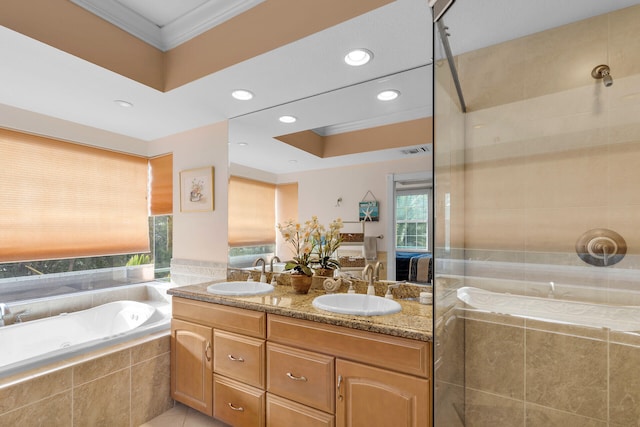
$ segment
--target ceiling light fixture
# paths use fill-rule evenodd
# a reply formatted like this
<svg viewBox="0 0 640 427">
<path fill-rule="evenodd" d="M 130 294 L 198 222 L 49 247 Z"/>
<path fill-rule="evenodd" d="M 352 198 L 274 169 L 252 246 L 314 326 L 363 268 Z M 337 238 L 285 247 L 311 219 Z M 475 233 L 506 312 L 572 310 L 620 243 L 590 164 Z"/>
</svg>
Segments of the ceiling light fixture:
<svg viewBox="0 0 640 427">
<path fill-rule="evenodd" d="M 298 161 L 294 159 L 291 159 L 287 161 L 289 162 L 287 163 L 294 164 L 298 163 Z"/>
<path fill-rule="evenodd" d="M 253 98 L 254 96 L 255 95 L 251 92 L 247 90 L 241 89 L 237 89 L 232 92 L 232 97 L 233 97 L 238 100 L 249 100 Z"/>
<path fill-rule="evenodd" d="M 243 147 L 248 145 L 248 143 L 244 142 L 238 142 L 237 145 Z"/>
<path fill-rule="evenodd" d="M 293 116 L 288 115 L 284 115 L 279 118 L 279 121 L 283 123 L 287 123 L 287 124 L 296 122 L 297 118 Z"/>
<path fill-rule="evenodd" d="M 130 102 L 123 100 L 114 100 L 115 103 L 121 107 L 125 108 L 129 108 L 133 107 L 133 104 Z"/>
<path fill-rule="evenodd" d="M 346 54 L 344 58 L 345 63 L 352 66 L 361 66 L 367 64 L 373 57 L 373 53 L 367 49 L 359 48 L 353 50 Z"/>
<path fill-rule="evenodd" d="M 390 101 L 396 99 L 400 94 L 400 92 L 396 90 L 386 90 L 381 92 L 377 95 L 377 99 L 383 101 Z"/>
</svg>

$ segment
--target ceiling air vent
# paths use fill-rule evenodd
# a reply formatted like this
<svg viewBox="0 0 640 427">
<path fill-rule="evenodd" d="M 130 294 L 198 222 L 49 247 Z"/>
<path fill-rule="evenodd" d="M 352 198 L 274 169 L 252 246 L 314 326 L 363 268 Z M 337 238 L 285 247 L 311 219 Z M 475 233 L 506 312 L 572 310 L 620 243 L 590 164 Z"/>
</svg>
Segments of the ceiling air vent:
<svg viewBox="0 0 640 427">
<path fill-rule="evenodd" d="M 406 149 L 401 150 L 402 153 L 406 155 L 412 155 L 425 153 L 430 152 L 430 148 L 427 146 L 419 146 L 421 147 L 417 147 Z"/>
</svg>

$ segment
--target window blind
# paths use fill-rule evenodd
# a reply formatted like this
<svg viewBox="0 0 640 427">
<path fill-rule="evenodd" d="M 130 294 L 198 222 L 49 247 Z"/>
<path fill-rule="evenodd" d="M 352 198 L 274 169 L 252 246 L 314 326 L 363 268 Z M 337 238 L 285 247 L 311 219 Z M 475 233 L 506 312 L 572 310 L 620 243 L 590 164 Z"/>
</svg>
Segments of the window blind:
<svg viewBox="0 0 640 427">
<path fill-rule="evenodd" d="M 150 215 L 168 215 L 173 213 L 173 154 L 168 154 L 149 159 L 150 177 L 150 205 L 149 209 Z"/>
<path fill-rule="evenodd" d="M 229 245 L 233 247 L 258 245 L 275 243 L 275 185 L 245 178 L 231 176 L 229 182 L 228 196 L 229 222 Z"/>
<path fill-rule="evenodd" d="M 3 129 L 0 129 L 0 193 L 2 197 L 0 204 L 0 262 L 8 262 L 149 252 L 147 212 L 147 159 Z"/>
</svg>

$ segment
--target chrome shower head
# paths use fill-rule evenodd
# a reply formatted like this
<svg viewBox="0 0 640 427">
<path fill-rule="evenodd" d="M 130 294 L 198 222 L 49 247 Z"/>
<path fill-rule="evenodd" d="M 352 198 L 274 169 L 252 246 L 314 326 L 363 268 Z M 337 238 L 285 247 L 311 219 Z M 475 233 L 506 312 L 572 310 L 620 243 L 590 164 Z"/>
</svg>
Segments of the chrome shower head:
<svg viewBox="0 0 640 427">
<path fill-rule="evenodd" d="M 613 80 L 610 74 L 610 69 L 608 65 L 601 64 L 597 66 L 592 70 L 591 74 L 593 78 L 599 80 L 601 78 L 605 87 L 609 87 L 613 84 Z"/>
</svg>

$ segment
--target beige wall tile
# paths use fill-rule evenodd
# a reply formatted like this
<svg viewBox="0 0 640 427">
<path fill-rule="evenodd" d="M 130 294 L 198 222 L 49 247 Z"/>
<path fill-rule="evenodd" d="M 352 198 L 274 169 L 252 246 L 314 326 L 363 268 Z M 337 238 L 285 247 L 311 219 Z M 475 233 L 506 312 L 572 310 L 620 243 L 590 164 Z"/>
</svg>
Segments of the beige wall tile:
<svg viewBox="0 0 640 427">
<path fill-rule="evenodd" d="M 526 239 L 525 226 L 525 211 L 520 209 L 477 209 L 472 211 L 467 209 L 465 212 L 465 247 L 469 249 L 498 249 L 508 251 L 524 251 Z"/>
<path fill-rule="evenodd" d="M 74 366 L 74 384 L 75 386 L 89 382 L 101 377 L 126 368 L 130 366 L 131 362 L 130 350 L 126 349 L 100 357 L 78 365 Z"/>
<path fill-rule="evenodd" d="M 491 394 L 468 389 L 466 390 L 465 411 L 466 427 L 524 427 L 524 404 L 522 401 L 501 397 Z"/>
<path fill-rule="evenodd" d="M 72 392 L 70 390 L 57 394 L 39 401 L 36 403 L 25 406 L 0 416 L 0 425 L 5 426 L 35 426 L 58 427 L 69 427 L 73 425 L 72 420 L 72 400 L 71 396 Z"/>
<path fill-rule="evenodd" d="M 131 349 L 131 363 L 135 364 L 169 352 L 170 350 L 170 335 L 166 335 L 142 344 Z"/>
<path fill-rule="evenodd" d="M 465 324 L 466 333 L 465 346 L 465 378 L 467 387 L 519 400 L 524 399 L 524 329 L 515 327 L 499 325 L 477 321 L 467 320 Z"/>
<path fill-rule="evenodd" d="M 74 425 L 81 426 L 95 426 L 114 427 L 130 425 L 130 382 L 131 378 L 130 369 L 125 369 L 74 388 L 73 405 L 73 411 Z"/>
<path fill-rule="evenodd" d="M 436 381 L 436 396 L 438 396 L 434 403 L 435 421 L 435 426 L 460 427 L 464 427 L 464 413 L 465 409 L 464 394 L 465 396 L 464 387 L 443 382 Z"/>
<path fill-rule="evenodd" d="M 609 397 L 610 403 L 610 421 L 613 423 L 618 423 L 622 425 L 637 425 L 640 419 L 640 348 L 615 344 L 610 344 L 610 393 Z"/>
<path fill-rule="evenodd" d="M 71 389 L 72 375 L 72 370 L 70 369 L 62 369 L 24 382 L 9 386 L 0 389 L 0 414 L 2 414 L 19 407 L 31 404 L 45 398 Z"/>
<path fill-rule="evenodd" d="M 599 341 L 532 330 L 526 330 L 526 397 L 529 402 L 592 418 L 606 420 L 607 408 L 607 343 Z"/>
<path fill-rule="evenodd" d="M 640 38 L 638 38 L 638 23 L 640 20 L 640 7 L 634 6 L 613 12 L 609 14 L 609 25 L 608 29 L 609 41 L 609 63 L 612 68 L 612 76 L 618 76 L 622 77 L 640 73 L 640 64 L 637 53 L 640 49 Z"/>
<path fill-rule="evenodd" d="M 164 354 L 132 366 L 131 373 L 131 426 L 138 426 L 168 410 L 174 405 L 170 395 L 170 353 L 164 353 Z"/>
<path fill-rule="evenodd" d="M 530 404 L 526 404 L 525 408 L 526 414 L 526 427 L 547 427 L 551 426 L 574 427 L 609 427 L 606 421 L 598 420 L 564 412 L 545 407 Z"/>
</svg>

